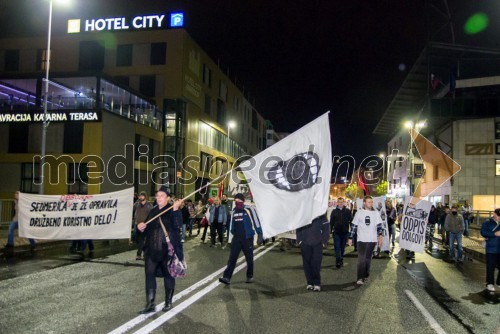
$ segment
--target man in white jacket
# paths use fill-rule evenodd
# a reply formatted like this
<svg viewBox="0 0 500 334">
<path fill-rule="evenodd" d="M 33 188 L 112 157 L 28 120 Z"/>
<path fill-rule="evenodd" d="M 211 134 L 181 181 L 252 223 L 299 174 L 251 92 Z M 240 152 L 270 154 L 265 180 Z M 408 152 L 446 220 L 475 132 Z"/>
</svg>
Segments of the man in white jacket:
<svg viewBox="0 0 500 334">
<path fill-rule="evenodd" d="M 373 208 L 373 200 L 371 196 L 365 196 L 363 200 L 363 207 L 359 209 L 353 219 L 352 223 L 353 227 L 351 231 L 351 235 L 349 239 L 349 246 L 352 246 L 352 238 L 355 233 L 357 233 L 358 265 L 357 263 L 357 284 L 362 285 L 367 282 L 370 272 L 370 268 L 373 251 L 378 242 L 379 249 L 381 247 L 383 238 L 382 235 L 382 230 L 383 222 L 378 211 Z"/>
</svg>

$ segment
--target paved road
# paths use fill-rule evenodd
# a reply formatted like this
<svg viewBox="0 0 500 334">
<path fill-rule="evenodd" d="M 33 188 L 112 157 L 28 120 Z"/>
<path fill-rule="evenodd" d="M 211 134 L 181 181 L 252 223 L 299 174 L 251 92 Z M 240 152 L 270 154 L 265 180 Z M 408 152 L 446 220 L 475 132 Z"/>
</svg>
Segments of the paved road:
<svg viewBox="0 0 500 334">
<path fill-rule="evenodd" d="M 371 281 L 363 287 L 354 286 L 356 257 L 348 248 L 344 269 L 335 269 L 332 249 L 325 250 L 322 274 L 322 292 L 307 292 L 298 249 L 281 252 L 275 244 L 256 249 L 255 284 L 245 284 L 245 267 L 234 276 L 230 286 L 220 285 L 216 279 L 227 261 L 229 250 L 209 247 L 192 238 L 185 245 L 190 275 L 186 279 L 178 280 L 173 311 L 166 313 L 158 312 L 148 317 L 136 315 L 145 304 L 143 262 L 136 262 L 133 250 L 64 265 L 38 269 L 0 282 L 0 333 L 95 333 L 124 332 L 129 327 L 128 332 L 182 333 L 426 333 L 495 333 L 500 330 L 499 294 L 489 294 L 484 291 L 484 265 L 476 262 L 466 262 L 461 267 L 443 262 L 443 250 L 436 249 L 431 252 L 417 255 L 415 261 L 408 261 L 402 256 L 385 257 L 373 260 Z M 160 283 L 157 296 L 158 303 L 163 302 L 163 289 Z"/>
</svg>

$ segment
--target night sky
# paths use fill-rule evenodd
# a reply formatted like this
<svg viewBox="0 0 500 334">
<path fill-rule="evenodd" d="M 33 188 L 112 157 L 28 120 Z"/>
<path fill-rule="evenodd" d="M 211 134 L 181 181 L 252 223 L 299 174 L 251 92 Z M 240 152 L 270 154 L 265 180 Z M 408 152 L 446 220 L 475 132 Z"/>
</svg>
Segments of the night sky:
<svg viewBox="0 0 500 334">
<path fill-rule="evenodd" d="M 67 19 L 77 17 L 118 16 L 130 13 L 143 14 L 180 10 L 186 13 L 186 29 L 201 46 L 226 71 L 229 67 L 229 76 L 234 81 L 236 76 L 238 86 L 245 89 L 261 114 L 273 123 L 277 131 L 291 132 L 330 109 L 333 154 L 351 154 L 360 162 L 366 156 L 384 151 L 389 138 L 373 135 L 372 131 L 424 46 L 427 38 L 426 9 L 424 1 L 396 0 L 287 0 L 254 0 L 240 1 L 218 0 L 184 1 L 126 0 L 72 0 L 71 6 L 54 6 L 54 34 L 65 33 Z M 500 1 L 449 0 L 457 43 L 500 48 Z M 48 9 L 47 0 L 1 0 L 0 5 L 1 36 L 46 34 Z M 465 20 L 478 11 L 484 11 L 490 19 L 489 27 L 474 35 L 465 35 L 464 30 Z M 430 18 L 435 23 L 435 15 Z"/>
</svg>

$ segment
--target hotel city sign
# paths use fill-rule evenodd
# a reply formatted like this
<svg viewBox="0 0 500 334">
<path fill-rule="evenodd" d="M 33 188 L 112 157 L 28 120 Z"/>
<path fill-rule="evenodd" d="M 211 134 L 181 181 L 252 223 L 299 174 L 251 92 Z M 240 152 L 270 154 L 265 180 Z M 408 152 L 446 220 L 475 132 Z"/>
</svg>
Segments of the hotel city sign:
<svg viewBox="0 0 500 334">
<path fill-rule="evenodd" d="M 130 17 L 93 18 L 91 19 L 72 19 L 68 20 L 68 28 L 67 32 L 70 34 L 85 32 L 108 31 L 135 30 L 160 29 L 171 28 L 180 28 L 184 27 L 184 13 L 180 12 L 173 12 L 175 13 L 165 14 L 141 15 Z"/>
</svg>

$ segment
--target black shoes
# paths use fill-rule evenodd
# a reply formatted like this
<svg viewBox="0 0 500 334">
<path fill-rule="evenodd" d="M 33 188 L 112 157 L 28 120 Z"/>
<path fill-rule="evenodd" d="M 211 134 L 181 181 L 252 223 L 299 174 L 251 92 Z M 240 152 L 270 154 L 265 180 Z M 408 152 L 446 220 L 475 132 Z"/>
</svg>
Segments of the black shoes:
<svg viewBox="0 0 500 334">
<path fill-rule="evenodd" d="M 145 307 L 142 311 L 138 312 L 141 314 L 145 314 L 150 313 L 155 311 L 155 296 L 156 290 L 154 289 L 148 289 L 146 292 L 146 300 L 147 302 Z"/>
<path fill-rule="evenodd" d="M 253 283 L 254 281 L 253 277 L 247 277 L 246 282 L 247 283 Z"/>
<path fill-rule="evenodd" d="M 220 277 L 219 280 L 219 282 L 224 283 L 222 284 L 229 285 L 230 283 L 230 279 L 229 279 L 225 277 Z"/>
<path fill-rule="evenodd" d="M 174 292 L 174 289 L 166 289 L 165 292 L 165 303 L 163 308 L 162 309 L 163 312 L 166 312 L 172 308 L 172 300 Z"/>
</svg>

